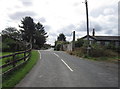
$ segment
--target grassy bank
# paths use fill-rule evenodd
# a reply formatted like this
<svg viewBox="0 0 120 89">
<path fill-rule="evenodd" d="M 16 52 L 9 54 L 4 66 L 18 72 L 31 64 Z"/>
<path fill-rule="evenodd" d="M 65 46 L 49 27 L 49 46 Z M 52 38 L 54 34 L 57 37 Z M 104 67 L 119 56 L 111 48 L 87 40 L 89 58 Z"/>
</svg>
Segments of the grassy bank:
<svg viewBox="0 0 120 89">
<path fill-rule="evenodd" d="M 3 88 L 6 87 L 14 87 L 18 82 L 19 84 L 19 81 L 25 77 L 25 76 L 32 68 L 36 63 L 39 58 L 39 54 L 37 50 L 36 52 L 35 50 L 31 52 L 31 57 L 28 62 L 18 69 L 8 75 L 3 77 L 3 81 L 2 84 Z"/>
<path fill-rule="evenodd" d="M 120 55 L 119 57 L 84 57 L 87 59 L 97 61 L 102 61 L 109 62 L 118 63 L 119 58 L 120 60 Z"/>
<path fill-rule="evenodd" d="M 86 53 L 85 49 L 82 48 L 78 48 L 73 51 L 67 52 L 71 55 L 74 55 L 82 58 L 96 61 L 101 61 L 112 62 L 116 62 L 120 59 L 120 55 L 118 55 L 118 53 L 111 50 L 92 50 L 90 55 L 88 56 Z"/>
</svg>

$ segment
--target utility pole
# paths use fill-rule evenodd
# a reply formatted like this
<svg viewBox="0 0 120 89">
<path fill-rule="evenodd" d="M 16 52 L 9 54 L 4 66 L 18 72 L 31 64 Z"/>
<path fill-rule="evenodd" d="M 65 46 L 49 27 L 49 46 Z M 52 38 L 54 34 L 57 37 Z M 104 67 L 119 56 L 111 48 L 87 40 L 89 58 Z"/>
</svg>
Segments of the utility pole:
<svg viewBox="0 0 120 89">
<path fill-rule="evenodd" d="M 87 25 L 87 37 L 88 45 L 87 50 L 87 54 L 88 56 L 90 52 L 90 48 L 89 37 L 89 25 L 88 12 L 88 5 L 87 0 L 85 0 L 86 9 L 86 13 Z"/>
<path fill-rule="evenodd" d="M 75 31 L 73 31 L 73 38 L 72 47 L 73 52 L 75 48 Z"/>
</svg>

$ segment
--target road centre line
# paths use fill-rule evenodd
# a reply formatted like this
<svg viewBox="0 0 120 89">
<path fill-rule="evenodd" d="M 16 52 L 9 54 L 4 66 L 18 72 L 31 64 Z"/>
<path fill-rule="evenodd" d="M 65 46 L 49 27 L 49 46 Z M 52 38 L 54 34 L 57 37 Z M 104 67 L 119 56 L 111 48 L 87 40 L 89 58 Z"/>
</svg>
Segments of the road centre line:
<svg viewBox="0 0 120 89">
<path fill-rule="evenodd" d="M 60 60 L 66 65 L 69 70 L 73 72 L 73 69 L 62 59 Z M 58 54 L 54 53 L 56 56 L 60 58 Z"/>
<path fill-rule="evenodd" d="M 58 57 L 60 56 L 55 53 L 54 54 Z"/>
<path fill-rule="evenodd" d="M 41 54 L 39 49 L 38 51 L 40 55 L 40 60 L 41 58 Z"/>
<path fill-rule="evenodd" d="M 73 72 L 73 71 L 67 63 L 62 59 L 60 60 L 67 66 L 69 70 Z"/>
</svg>

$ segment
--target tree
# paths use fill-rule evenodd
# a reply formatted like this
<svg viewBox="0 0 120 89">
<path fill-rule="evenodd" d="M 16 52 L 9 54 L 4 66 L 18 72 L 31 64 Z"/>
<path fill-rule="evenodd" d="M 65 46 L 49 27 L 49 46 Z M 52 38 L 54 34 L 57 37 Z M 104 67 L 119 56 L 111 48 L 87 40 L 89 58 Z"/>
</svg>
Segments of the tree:
<svg viewBox="0 0 120 89">
<path fill-rule="evenodd" d="M 44 27 L 39 21 L 36 25 L 35 23 L 35 28 L 36 30 L 34 35 L 33 38 L 34 42 L 33 40 L 34 44 L 34 45 L 38 45 L 39 48 L 43 47 L 43 46 L 46 41 L 47 37 L 48 37 L 46 32 L 45 31 Z"/>
<path fill-rule="evenodd" d="M 64 34 L 62 33 L 60 34 L 59 35 L 57 39 L 59 41 L 66 41 L 66 38 Z"/>
<path fill-rule="evenodd" d="M 2 32 L 1 34 L 2 36 L 2 51 L 15 51 L 24 50 L 25 46 L 21 41 L 21 36 L 20 31 L 19 31 L 14 27 L 7 27 L 9 28 L 5 28 Z"/>
<path fill-rule="evenodd" d="M 19 25 L 20 28 L 22 28 L 21 32 L 22 32 L 23 41 L 24 40 L 25 40 L 30 43 L 32 43 L 33 35 L 35 32 L 35 24 L 32 18 L 30 17 L 25 17 L 25 19 L 24 17 L 22 21 L 21 19 L 21 22 L 22 26 Z"/>
<path fill-rule="evenodd" d="M 58 50 L 63 50 L 63 46 L 64 44 L 68 44 L 69 42 L 66 41 L 66 38 L 64 34 L 62 33 L 61 32 L 57 38 L 57 41 L 55 41 L 55 50 L 60 51 Z"/>
<path fill-rule="evenodd" d="M 40 35 L 44 35 L 44 36 L 48 33 L 46 33 L 43 25 L 39 22 L 35 25 L 36 32 L 39 32 Z"/>
<path fill-rule="evenodd" d="M 36 25 L 31 17 L 25 17 L 25 19 L 24 17 L 22 21 L 21 19 L 21 23 L 22 25 L 20 26 L 19 24 L 20 29 L 21 28 L 20 31 L 13 27 L 4 28 L 6 29 L 1 32 L 2 39 L 2 43 L 0 45 L 4 45 L 3 46 L 2 50 L 5 51 L 14 51 L 25 50 L 28 43 L 29 44 L 30 44 L 34 46 L 36 46 L 36 48 L 40 48 L 43 47 L 44 43 L 45 45 L 46 39 L 49 36 L 45 36 L 48 34 L 45 31 L 44 27 L 39 21 Z"/>
<path fill-rule="evenodd" d="M 6 30 L 2 30 L 2 37 L 8 37 L 15 40 L 21 40 L 21 36 L 20 31 L 19 31 L 14 27 L 10 27 L 6 28 L 4 29 Z"/>
<path fill-rule="evenodd" d="M 45 36 L 48 34 L 45 32 L 44 26 L 39 22 L 37 24 L 35 23 L 34 22 L 32 18 L 30 17 L 27 17 L 23 18 L 22 22 L 21 20 L 22 26 L 18 26 L 23 29 L 21 30 L 23 39 L 28 42 L 32 44 L 31 45 L 35 48 L 39 48 L 37 47 L 41 48 L 44 44 L 46 42 L 46 38 L 49 36 Z"/>
</svg>

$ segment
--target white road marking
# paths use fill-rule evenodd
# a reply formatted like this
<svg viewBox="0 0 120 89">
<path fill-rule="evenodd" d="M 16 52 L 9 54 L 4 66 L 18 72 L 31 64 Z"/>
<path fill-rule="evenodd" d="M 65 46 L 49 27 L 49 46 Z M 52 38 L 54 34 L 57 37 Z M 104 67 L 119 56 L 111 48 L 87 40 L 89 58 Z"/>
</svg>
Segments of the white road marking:
<svg viewBox="0 0 120 89">
<path fill-rule="evenodd" d="M 59 56 L 59 55 L 55 53 L 54 53 L 58 58 Z"/>
<path fill-rule="evenodd" d="M 67 63 L 62 59 L 60 60 L 66 65 L 69 70 L 73 72 L 73 71 Z M 58 54 L 54 53 L 58 58 L 60 58 Z"/>
<path fill-rule="evenodd" d="M 70 71 L 74 72 L 73 71 L 70 67 L 71 66 L 67 66 L 69 65 L 62 59 L 61 60 L 70 70 Z"/>
<path fill-rule="evenodd" d="M 40 55 L 40 60 L 41 58 L 41 54 L 39 50 L 38 51 Z"/>
</svg>

